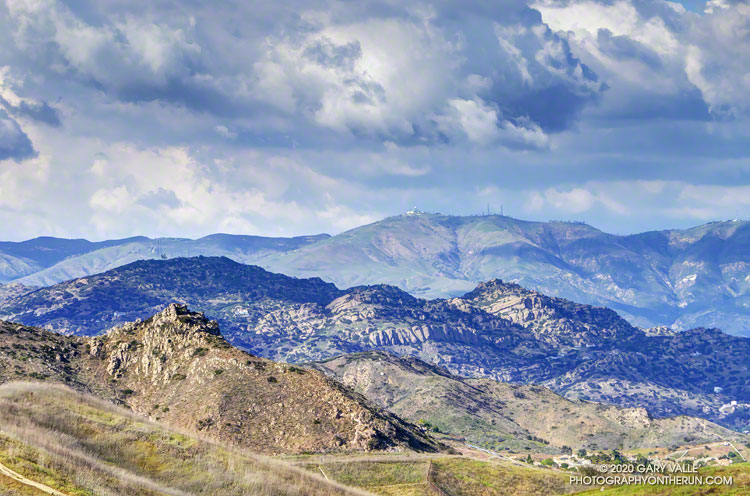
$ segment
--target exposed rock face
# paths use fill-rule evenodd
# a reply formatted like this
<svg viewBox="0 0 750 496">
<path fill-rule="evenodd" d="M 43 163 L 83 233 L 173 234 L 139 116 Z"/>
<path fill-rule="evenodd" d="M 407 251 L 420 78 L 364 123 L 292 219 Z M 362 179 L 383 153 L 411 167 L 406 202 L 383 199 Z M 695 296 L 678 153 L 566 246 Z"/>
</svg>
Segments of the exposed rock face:
<svg viewBox="0 0 750 496">
<path fill-rule="evenodd" d="M 36 289 L 19 283 L 9 283 L 7 284 L 0 284 L 0 304 L 5 301 L 9 300 L 13 298 L 22 296 Z"/>
<path fill-rule="evenodd" d="M 49 339 L 63 355 L 66 367 L 53 366 L 55 353 L 42 354 L 22 363 L 25 370 L 48 370 L 45 378 L 36 372 L 31 377 L 64 382 L 106 398 L 125 403 L 136 412 L 158 419 L 176 427 L 199 432 L 208 437 L 242 446 L 257 452 L 270 453 L 391 450 L 407 450 L 434 451 L 442 447 L 413 426 L 382 410 L 320 373 L 280 364 L 250 355 L 230 346 L 220 334 L 218 323 L 181 305 L 171 304 L 163 311 L 144 321 L 127 324 L 96 338 L 65 337 L 30 328 L 0 322 L 0 327 L 18 340 L 16 347 L 24 349 L 40 338 Z M 0 369 L 0 380 L 13 378 L 2 374 Z"/>
<path fill-rule="evenodd" d="M 463 299 L 468 300 L 474 305 L 494 315 L 506 318 L 532 331 L 537 338 L 556 346 L 601 346 L 608 341 L 622 347 L 627 342 L 642 335 L 642 331 L 635 328 L 610 309 L 575 303 L 561 298 L 553 298 L 525 288 L 513 283 L 509 284 L 497 279 L 484 283 L 480 283 L 475 290 L 465 295 Z"/>
</svg>

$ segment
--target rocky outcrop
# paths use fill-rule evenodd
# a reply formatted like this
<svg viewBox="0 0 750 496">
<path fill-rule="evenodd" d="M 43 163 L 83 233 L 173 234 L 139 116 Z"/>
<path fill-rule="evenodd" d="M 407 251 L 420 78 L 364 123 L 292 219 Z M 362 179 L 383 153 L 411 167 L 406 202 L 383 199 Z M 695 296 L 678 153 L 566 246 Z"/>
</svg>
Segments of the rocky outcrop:
<svg viewBox="0 0 750 496">
<path fill-rule="evenodd" d="M 420 326 L 414 326 L 409 329 L 392 328 L 374 331 L 369 334 L 369 340 L 375 346 L 389 346 L 412 345 L 418 343 L 424 343 L 430 341 L 455 343 L 469 345 L 479 345 L 482 341 L 475 331 L 459 327 L 454 327 L 447 325 L 438 326 L 432 325 L 422 325 Z"/>
<path fill-rule="evenodd" d="M 221 335 L 217 322 L 178 304 L 170 304 L 165 310 L 145 320 L 126 324 L 95 338 L 66 337 L 27 327 L 9 327 L 19 349 L 30 347 L 47 335 L 55 346 L 28 359 L 12 361 L 33 372 L 31 378 L 42 378 L 40 371 L 47 370 L 44 378 L 75 385 L 79 388 L 126 405 L 134 411 L 180 429 L 196 432 L 211 439 L 241 446 L 256 452 L 272 454 L 306 452 L 440 450 L 443 446 L 423 434 L 418 428 L 379 408 L 321 373 L 262 359 L 232 347 Z M 7 325 L 0 322 L 0 332 Z M 0 364 L 0 380 L 4 378 Z"/>
<path fill-rule="evenodd" d="M 463 300 L 494 315 L 505 318 L 533 332 L 536 337 L 545 342 L 558 346 L 562 345 L 580 347 L 598 347 L 610 345 L 614 343 L 621 345 L 643 335 L 642 331 L 634 327 L 610 309 L 575 303 L 561 298 L 550 297 L 512 283 L 505 283 L 501 280 L 497 279 L 477 285 L 476 289 L 463 296 Z"/>
</svg>

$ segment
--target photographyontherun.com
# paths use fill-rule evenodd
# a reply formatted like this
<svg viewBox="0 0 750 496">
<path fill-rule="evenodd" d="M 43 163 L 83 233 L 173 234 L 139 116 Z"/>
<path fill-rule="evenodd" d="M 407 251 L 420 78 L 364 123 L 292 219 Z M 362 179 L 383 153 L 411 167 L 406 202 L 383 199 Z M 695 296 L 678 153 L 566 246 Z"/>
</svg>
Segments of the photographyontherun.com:
<svg viewBox="0 0 750 496">
<path fill-rule="evenodd" d="M 618 485 L 696 485 L 719 486 L 733 485 L 733 476 L 705 476 L 697 475 L 697 468 L 689 464 L 669 463 L 660 464 L 603 464 L 595 467 L 599 474 L 592 475 L 572 475 L 569 480 L 570 485 L 605 485 L 609 486 Z"/>
<path fill-rule="evenodd" d="M 584 476 L 571 476 L 569 482 L 572 485 L 604 485 L 608 486 L 621 485 L 706 485 L 710 486 L 733 485 L 733 477 L 687 475 L 639 474 L 608 474 L 604 475 Z"/>
</svg>

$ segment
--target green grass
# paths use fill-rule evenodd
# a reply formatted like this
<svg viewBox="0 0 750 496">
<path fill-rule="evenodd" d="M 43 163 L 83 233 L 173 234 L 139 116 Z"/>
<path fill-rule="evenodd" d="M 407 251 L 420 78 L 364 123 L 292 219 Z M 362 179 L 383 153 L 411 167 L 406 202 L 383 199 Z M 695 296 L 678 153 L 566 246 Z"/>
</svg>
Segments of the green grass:
<svg viewBox="0 0 750 496">
<path fill-rule="evenodd" d="M 326 476 L 341 483 L 364 489 L 375 494 L 387 496 L 433 496 L 443 494 L 458 496 L 528 496 L 535 495 L 546 496 L 571 493 L 585 488 L 570 487 L 569 482 L 569 473 L 525 466 L 508 462 L 483 461 L 464 457 L 389 455 L 380 455 L 353 459 L 349 461 L 335 458 L 298 457 L 299 463 L 308 470 L 318 472 L 322 469 Z"/>
<path fill-rule="evenodd" d="M 0 435 L 0 463 L 20 474 L 36 482 L 43 484 L 72 496 L 92 496 L 96 494 L 92 489 L 86 489 L 76 482 L 76 474 L 64 470 L 63 464 L 56 462 L 41 451 L 11 438 Z M 40 491 L 5 477 L 0 476 L 0 494 L 45 494 Z"/>
<path fill-rule="evenodd" d="M 427 462 L 420 461 L 416 462 L 386 461 L 369 461 L 367 462 L 343 462 L 326 464 L 322 467 L 328 477 L 332 477 L 337 481 L 346 485 L 361 487 L 421 483 L 425 482 Z"/>
<path fill-rule="evenodd" d="M 392 460 L 386 455 L 364 460 L 344 461 L 330 461 L 326 463 L 307 463 L 303 465 L 308 471 L 323 473 L 329 478 L 346 485 L 361 488 L 371 493 L 384 496 L 431 496 L 435 494 L 427 482 L 427 472 L 430 460 L 417 459 L 413 460 Z"/>
<path fill-rule="evenodd" d="M 0 474 L 0 494 L 4 495 L 23 496 L 48 496 L 40 490 L 25 485 L 11 479 Z"/>
<path fill-rule="evenodd" d="M 495 496 L 548 495 L 565 494 L 575 491 L 569 485 L 569 474 L 508 463 L 499 463 L 479 461 L 474 459 L 446 458 L 433 461 L 432 481 L 449 494 L 467 496 Z"/>
</svg>

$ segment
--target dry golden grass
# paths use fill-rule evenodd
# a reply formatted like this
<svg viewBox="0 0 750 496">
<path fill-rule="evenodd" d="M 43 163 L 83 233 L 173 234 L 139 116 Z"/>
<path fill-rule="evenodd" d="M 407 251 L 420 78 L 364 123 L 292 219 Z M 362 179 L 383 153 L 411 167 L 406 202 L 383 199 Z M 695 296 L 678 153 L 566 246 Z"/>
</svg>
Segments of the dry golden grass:
<svg viewBox="0 0 750 496">
<path fill-rule="evenodd" d="M 206 440 L 171 430 L 106 402 L 80 394 L 61 386 L 26 383 L 12 383 L 0 386 L 0 462 L 22 475 L 73 496 L 104 495 L 252 495 L 266 496 L 289 495 L 361 495 L 365 493 L 326 480 L 321 476 L 280 461 L 225 448 Z M 10 492 L 10 485 L 0 480 L 2 491 Z"/>
</svg>

